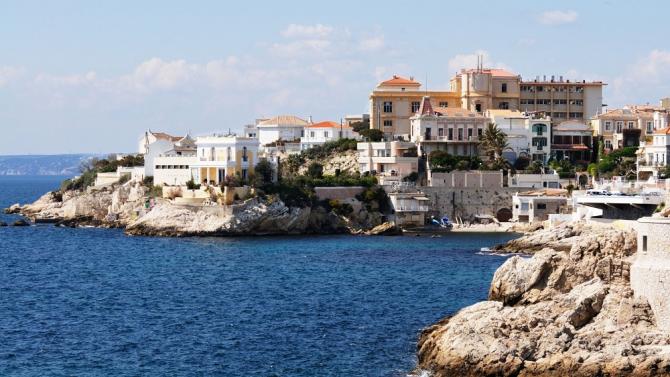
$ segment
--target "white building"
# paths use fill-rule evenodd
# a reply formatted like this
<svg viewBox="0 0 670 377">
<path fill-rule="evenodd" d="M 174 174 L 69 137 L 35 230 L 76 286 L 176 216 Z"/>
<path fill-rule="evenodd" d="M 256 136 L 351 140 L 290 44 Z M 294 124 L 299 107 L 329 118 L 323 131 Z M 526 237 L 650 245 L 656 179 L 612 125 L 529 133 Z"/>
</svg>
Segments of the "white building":
<svg viewBox="0 0 670 377">
<path fill-rule="evenodd" d="M 536 161 L 546 162 L 550 156 L 551 140 L 551 119 L 547 117 L 524 113 L 517 110 L 487 110 L 486 115 L 499 129 L 507 135 L 507 141 L 511 149 L 503 152 L 504 157 L 512 163 L 520 156 L 524 156 Z"/>
<path fill-rule="evenodd" d="M 305 126 L 303 136 L 300 138 L 301 150 L 308 149 L 316 145 L 321 145 L 329 141 L 332 141 L 344 138 L 356 139 L 358 138 L 358 134 L 354 132 L 352 128 L 344 124 L 340 124 L 330 121 L 325 121 L 316 123 Z"/>
<path fill-rule="evenodd" d="M 195 143 L 188 133 L 184 136 L 173 136 L 165 133 L 148 130 L 140 139 L 138 145 L 138 153 L 144 156 L 145 176 L 150 177 L 154 175 L 154 159 L 159 156 L 167 154 L 178 155 L 191 155 L 195 153 Z"/>
<path fill-rule="evenodd" d="M 416 114 L 410 118 L 410 139 L 417 144 L 421 154 L 427 155 L 436 150 L 441 150 L 455 156 L 478 156 L 480 152 L 478 147 L 481 137 L 488 122 L 487 118 L 475 112 L 460 108 L 433 107 L 429 96 L 424 96 Z"/>
<path fill-rule="evenodd" d="M 366 142 L 357 144 L 359 167 L 361 173 L 369 172 L 380 177 L 380 185 L 386 182 L 399 181 L 403 178 L 414 172 L 418 172 L 418 158 L 415 144 L 411 142 L 391 141 L 393 142 Z"/>
<path fill-rule="evenodd" d="M 638 179 L 645 179 L 650 177 L 648 176 L 658 177 L 659 173 L 665 169 L 668 162 L 668 155 L 670 155 L 670 128 L 663 128 L 665 129 L 655 130 L 652 135 L 652 140 L 650 143 L 642 142 L 638 151 L 637 169 L 638 173 Z"/>
<path fill-rule="evenodd" d="M 292 115 L 281 115 L 265 120 L 259 120 L 256 126 L 258 131 L 258 139 L 261 146 L 266 146 L 266 145 L 280 140 L 287 141 L 298 141 L 303 135 L 304 128 L 312 123 Z"/>
</svg>

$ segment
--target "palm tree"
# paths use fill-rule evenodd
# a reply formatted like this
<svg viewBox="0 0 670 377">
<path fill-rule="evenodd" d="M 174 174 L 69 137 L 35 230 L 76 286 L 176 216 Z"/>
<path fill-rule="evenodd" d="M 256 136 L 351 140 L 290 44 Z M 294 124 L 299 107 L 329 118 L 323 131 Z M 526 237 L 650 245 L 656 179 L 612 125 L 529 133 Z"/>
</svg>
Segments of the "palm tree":
<svg viewBox="0 0 670 377">
<path fill-rule="evenodd" d="M 499 129 L 495 123 L 488 123 L 486 129 L 485 129 L 481 139 L 481 145 L 485 154 L 491 162 L 500 159 L 504 150 L 511 149 L 507 141 L 507 135 Z"/>
</svg>

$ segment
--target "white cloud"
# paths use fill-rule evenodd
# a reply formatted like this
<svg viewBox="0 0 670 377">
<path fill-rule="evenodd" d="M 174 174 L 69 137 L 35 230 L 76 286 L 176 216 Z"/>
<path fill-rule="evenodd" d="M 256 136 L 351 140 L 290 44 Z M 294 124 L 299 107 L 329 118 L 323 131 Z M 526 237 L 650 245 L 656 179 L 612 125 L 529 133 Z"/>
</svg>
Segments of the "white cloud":
<svg viewBox="0 0 670 377">
<path fill-rule="evenodd" d="M 380 50 L 385 46 L 385 41 L 383 36 L 376 36 L 372 37 L 361 39 L 358 46 L 359 50 L 367 52 L 372 52 Z"/>
<path fill-rule="evenodd" d="M 448 64 L 449 74 L 454 74 L 460 71 L 461 69 L 476 68 L 478 59 L 480 55 L 483 59 L 483 64 L 485 68 L 497 68 L 511 70 L 509 66 L 502 62 L 494 62 L 488 52 L 484 50 L 478 50 L 470 54 L 459 54 L 448 60 Z"/>
<path fill-rule="evenodd" d="M 332 44 L 332 42 L 328 40 L 312 39 L 308 39 L 304 40 L 298 40 L 287 43 L 276 43 L 271 46 L 270 52 L 276 55 L 284 57 L 298 57 L 306 55 L 322 55 L 327 53 Z"/>
<path fill-rule="evenodd" d="M 558 25 L 572 23 L 576 21 L 578 17 L 578 12 L 571 10 L 566 11 L 556 10 L 546 11 L 540 14 L 538 18 L 539 22 L 546 25 Z"/>
<path fill-rule="evenodd" d="M 152 58 L 138 65 L 132 74 L 121 78 L 134 88 L 140 90 L 166 89 L 170 89 L 193 80 L 198 73 L 202 70 L 202 67 L 194 64 L 188 64 L 185 60 L 165 61 L 159 58 Z"/>
<path fill-rule="evenodd" d="M 329 36 L 333 31 L 333 27 L 321 24 L 311 25 L 290 24 L 287 28 L 280 32 L 282 36 L 288 38 L 325 38 Z"/>
<path fill-rule="evenodd" d="M 59 76 L 41 73 L 37 75 L 33 81 L 37 84 L 58 87 L 75 87 L 87 85 L 94 85 L 97 80 L 97 75 L 95 71 L 91 71 L 81 74 L 63 75 Z"/>
<path fill-rule="evenodd" d="M 7 66 L 0 66 L 0 88 L 8 84 L 8 83 L 17 79 L 24 73 L 24 69 L 19 67 Z"/>
<path fill-rule="evenodd" d="M 609 105 L 616 106 L 639 103 L 654 102 L 670 93 L 670 51 L 666 50 L 654 49 L 645 56 L 640 58 L 633 62 L 623 74 L 605 81 L 609 84 L 607 88 Z"/>
</svg>

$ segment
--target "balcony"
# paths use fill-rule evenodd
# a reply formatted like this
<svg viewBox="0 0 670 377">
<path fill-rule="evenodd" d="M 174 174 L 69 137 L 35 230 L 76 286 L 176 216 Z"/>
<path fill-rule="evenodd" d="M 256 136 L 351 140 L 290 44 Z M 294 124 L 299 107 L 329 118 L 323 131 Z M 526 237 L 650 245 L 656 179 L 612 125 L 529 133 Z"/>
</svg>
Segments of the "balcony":
<svg viewBox="0 0 670 377">
<path fill-rule="evenodd" d="M 419 137 L 419 141 L 424 142 L 432 141 L 437 142 L 460 143 L 479 143 L 479 138 L 475 136 L 462 137 L 460 138 L 456 137 L 448 138 L 448 136 L 423 135 Z"/>
</svg>

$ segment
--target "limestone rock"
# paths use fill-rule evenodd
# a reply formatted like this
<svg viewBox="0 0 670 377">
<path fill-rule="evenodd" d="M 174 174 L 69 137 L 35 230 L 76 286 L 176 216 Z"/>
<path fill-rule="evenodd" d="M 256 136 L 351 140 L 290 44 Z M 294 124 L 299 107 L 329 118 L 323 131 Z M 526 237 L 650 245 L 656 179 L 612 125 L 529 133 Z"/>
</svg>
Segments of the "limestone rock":
<svg viewBox="0 0 670 377">
<path fill-rule="evenodd" d="M 379 225 L 364 233 L 367 235 L 401 235 L 403 231 L 392 222 L 386 222 Z"/>
<path fill-rule="evenodd" d="M 470 306 L 424 330 L 418 342 L 418 368 L 434 372 L 433 376 L 652 376 L 670 375 L 670 335 L 656 327 L 653 314 L 648 303 L 633 296 L 628 277 L 631 257 L 636 249 L 635 232 L 618 230 L 605 226 L 582 223 L 561 226 L 553 236 L 546 229 L 522 238 L 510 248 L 537 249 L 532 258 L 511 257 L 495 273 L 489 293 L 489 300 Z M 540 239 L 557 247 L 540 248 Z"/>
</svg>

